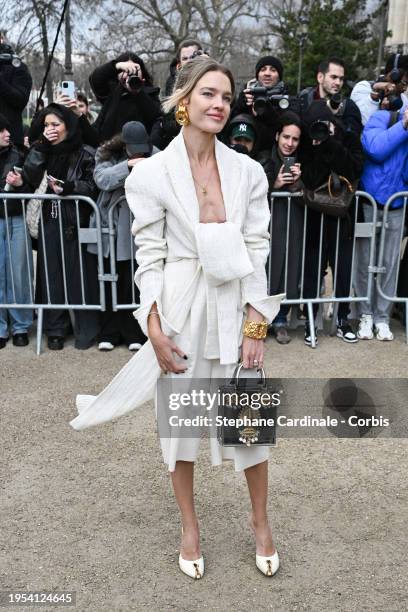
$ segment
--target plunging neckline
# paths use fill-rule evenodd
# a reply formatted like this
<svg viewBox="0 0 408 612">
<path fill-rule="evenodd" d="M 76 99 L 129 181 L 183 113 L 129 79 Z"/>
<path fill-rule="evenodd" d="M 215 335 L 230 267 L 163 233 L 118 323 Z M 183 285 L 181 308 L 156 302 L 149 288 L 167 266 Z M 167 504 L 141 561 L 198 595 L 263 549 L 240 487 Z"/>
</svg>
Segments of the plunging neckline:
<svg viewBox="0 0 408 612">
<path fill-rule="evenodd" d="M 219 161 L 217 158 L 217 143 L 215 137 L 214 148 L 214 154 L 215 168 L 218 175 L 221 196 L 222 198 L 222 204 L 224 211 L 224 221 L 208 221 L 208 222 L 200 220 L 201 214 L 201 207 L 198 196 L 196 188 L 196 182 L 193 177 L 193 174 L 190 160 L 186 144 L 183 135 L 183 141 L 186 153 L 190 171 L 192 183 L 198 209 L 198 222 L 201 224 L 215 223 L 220 224 L 224 223 L 228 221 L 227 216 L 227 208 L 225 203 L 225 199 L 223 187 L 223 183 L 221 173 L 219 169 Z"/>
</svg>

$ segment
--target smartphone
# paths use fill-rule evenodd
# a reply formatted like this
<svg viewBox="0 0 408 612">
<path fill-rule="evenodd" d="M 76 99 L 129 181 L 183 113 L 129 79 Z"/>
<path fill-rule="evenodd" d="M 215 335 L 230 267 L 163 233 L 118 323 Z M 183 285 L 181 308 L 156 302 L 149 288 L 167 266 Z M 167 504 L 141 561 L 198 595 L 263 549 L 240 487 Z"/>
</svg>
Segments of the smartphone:
<svg viewBox="0 0 408 612">
<path fill-rule="evenodd" d="M 291 173 L 291 167 L 295 165 L 296 161 L 296 158 L 294 157 L 284 157 L 283 159 L 284 173 Z"/>
<path fill-rule="evenodd" d="M 48 181 L 52 181 L 56 183 L 59 186 L 63 187 L 64 183 L 64 181 L 57 179 L 51 175 L 47 175 L 47 177 L 46 177 Z"/>
<path fill-rule="evenodd" d="M 62 94 L 67 96 L 71 99 L 75 99 L 75 85 L 74 81 L 62 81 L 61 83 L 60 90 Z"/>
<path fill-rule="evenodd" d="M 14 187 L 11 185 L 7 183 L 6 183 L 4 187 L 4 192 L 9 192 L 14 190 Z M 13 172 L 16 174 L 21 174 L 22 172 L 22 168 L 17 166 L 13 166 Z"/>
</svg>

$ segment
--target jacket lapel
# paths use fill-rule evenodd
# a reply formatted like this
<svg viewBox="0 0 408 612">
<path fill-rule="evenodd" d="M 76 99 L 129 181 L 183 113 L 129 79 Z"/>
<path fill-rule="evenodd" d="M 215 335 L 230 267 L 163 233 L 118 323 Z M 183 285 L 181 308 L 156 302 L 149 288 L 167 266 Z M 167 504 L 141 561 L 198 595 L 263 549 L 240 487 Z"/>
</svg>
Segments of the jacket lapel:
<svg viewBox="0 0 408 612">
<path fill-rule="evenodd" d="M 199 221 L 199 206 L 196 194 L 188 157 L 182 132 L 173 140 L 163 152 L 165 159 L 165 164 L 172 188 L 179 205 L 183 210 L 189 221 L 195 226 Z"/>
</svg>

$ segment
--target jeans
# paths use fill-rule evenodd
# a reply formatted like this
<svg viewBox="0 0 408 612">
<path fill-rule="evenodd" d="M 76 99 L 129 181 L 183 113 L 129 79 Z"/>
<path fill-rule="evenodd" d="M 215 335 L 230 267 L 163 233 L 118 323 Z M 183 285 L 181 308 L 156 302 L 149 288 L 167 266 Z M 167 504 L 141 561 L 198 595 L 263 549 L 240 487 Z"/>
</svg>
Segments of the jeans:
<svg viewBox="0 0 408 612">
<path fill-rule="evenodd" d="M 25 304 L 33 303 L 33 268 L 31 239 L 22 216 L 10 216 L 7 221 L 0 217 L 0 304 L 9 303 Z M 33 309 L 28 309 L 0 308 L 0 338 L 8 338 L 8 317 L 9 317 L 12 334 L 27 333 L 33 321 Z"/>
<path fill-rule="evenodd" d="M 280 327 L 286 327 L 288 322 L 287 321 L 287 316 L 290 310 L 291 306 L 290 304 L 282 304 L 278 313 L 272 323 L 273 327 L 277 328 Z"/>
<path fill-rule="evenodd" d="M 381 277 L 382 288 L 385 294 L 391 297 L 396 294 L 398 261 L 400 256 L 400 243 L 401 225 L 404 221 L 404 208 L 389 210 L 387 218 L 387 228 L 385 238 L 383 264 L 387 271 Z M 372 287 L 372 293 L 368 301 L 355 303 L 359 315 L 368 314 L 373 317 L 374 323 L 383 322 L 389 323 L 390 315 L 393 303 L 380 296 L 374 280 Z M 367 295 L 367 291 L 369 256 L 369 240 L 357 240 L 356 245 L 356 262 L 354 283 L 356 295 L 361 296 Z M 373 218 L 372 205 L 363 204 L 365 222 L 371 222 Z M 375 251 L 378 255 L 380 235 L 381 230 L 377 229 Z M 382 222 L 383 216 L 383 210 L 377 209 L 377 222 Z"/>
</svg>

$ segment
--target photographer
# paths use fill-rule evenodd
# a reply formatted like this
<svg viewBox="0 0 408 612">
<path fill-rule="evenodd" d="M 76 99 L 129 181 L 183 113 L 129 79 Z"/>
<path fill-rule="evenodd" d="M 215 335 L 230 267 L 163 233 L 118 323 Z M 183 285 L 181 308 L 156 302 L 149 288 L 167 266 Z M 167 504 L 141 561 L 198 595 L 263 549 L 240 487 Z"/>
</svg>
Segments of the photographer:
<svg viewBox="0 0 408 612">
<path fill-rule="evenodd" d="M 375 82 L 366 80 L 358 82 L 354 87 L 351 93 L 351 98 L 359 108 L 361 113 L 363 126 L 365 125 L 373 113 L 378 110 L 384 110 L 397 111 L 403 106 L 406 91 L 408 86 L 408 55 L 397 54 L 390 55 L 387 61 L 385 68 L 385 74 L 380 76 Z"/>
<path fill-rule="evenodd" d="M 178 71 L 182 68 L 185 63 L 199 55 L 208 55 L 203 49 L 202 45 L 197 39 L 187 38 L 181 42 L 177 49 L 176 56 L 172 61 L 169 68 L 170 74 L 166 82 L 165 89 L 165 96 L 167 97 L 172 94 Z"/>
<path fill-rule="evenodd" d="M 324 101 L 314 101 L 304 116 L 305 135 L 300 154 L 302 165 L 302 182 L 307 189 L 315 190 L 327 183 L 332 171 L 352 183 L 358 180 L 363 170 L 364 156 L 359 136 L 353 130 L 345 130 L 341 121 L 333 114 Z M 321 284 L 327 265 L 331 267 L 333 278 L 337 278 L 334 293 L 336 297 L 349 297 L 353 244 L 353 224 L 354 214 L 350 211 L 339 223 L 338 251 L 336 260 L 336 252 L 338 217 L 325 214 L 321 223 L 321 214 L 308 207 L 307 214 L 305 269 L 303 294 L 305 298 L 319 297 Z M 357 337 L 348 322 L 349 302 L 340 302 L 338 312 L 337 335 L 346 342 L 357 343 Z M 305 344 L 311 346 L 310 325 L 306 322 L 305 333 Z M 319 240 L 322 239 L 321 263 L 321 272 L 319 278 Z M 319 306 L 313 303 L 313 312 L 315 318 Z"/>
<path fill-rule="evenodd" d="M 22 117 L 22 112 L 28 102 L 32 84 L 32 79 L 27 67 L 18 57 L 14 55 L 11 47 L 5 42 L 4 35 L 0 32 L 0 113 L 8 120 L 10 127 L 11 138 L 15 146 L 22 150 L 24 146 L 24 141 Z"/>
<path fill-rule="evenodd" d="M 153 87 L 152 80 L 142 59 L 135 54 L 127 51 L 114 60 L 95 69 L 88 79 L 95 96 L 103 105 L 99 115 L 93 126 L 98 130 L 100 139 L 105 140 L 111 138 L 120 131 L 126 122 L 135 120 L 142 122 L 149 134 L 155 121 L 160 117 L 161 111 L 158 87 Z"/>
<path fill-rule="evenodd" d="M 170 96 L 174 88 L 178 73 L 187 62 L 194 59 L 202 57 L 208 57 L 207 52 L 203 50 L 200 43 L 193 39 L 186 39 L 179 46 L 175 60 L 175 65 L 172 80 L 170 76 L 166 83 L 166 96 Z M 151 134 L 152 143 L 161 150 L 164 150 L 173 139 L 179 134 L 181 127 L 175 119 L 174 111 L 169 113 L 163 113 L 155 123 L 152 129 Z"/>
<path fill-rule="evenodd" d="M 273 95 L 280 96 L 286 94 L 286 88 L 282 81 L 283 75 L 283 66 L 281 62 L 278 58 L 271 56 L 265 56 L 257 62 L 255 70 L 255 79 L 250 80 L 245 88 L 240 93 L 231 113 L 231 117 L 235 117 L 236 115 L 249 112 L 253 115 L 261 141 L 259 144 L 259 149 L 271 149 L 273 145 L 279 116 L 281 112 L 277 103 L 268 99 L 268 95 Z M 264 92 L 255 94 L 254 88 L 264 88 Z"/>
<path fill-rule="evenodd" d="M 344 127 L 347 131 L 351 130 L 360 136 L 362 129 L 361 114 L 359 109 L 355 103 L 349 98 L 343 98 L 341 92 L 345 78 L 345 69 L 344 62 L 338 58 L 332 57 L 323 61 L 318 65 L 316 77 L 317 83 L 315 87 L 309 87 L 303 90 L 300 95 L 303 110 L 306 111 L 314 101 L 322 100 L 326 102 L 330 110 L 338 119 L 342 121 Z"/>
</svg>

